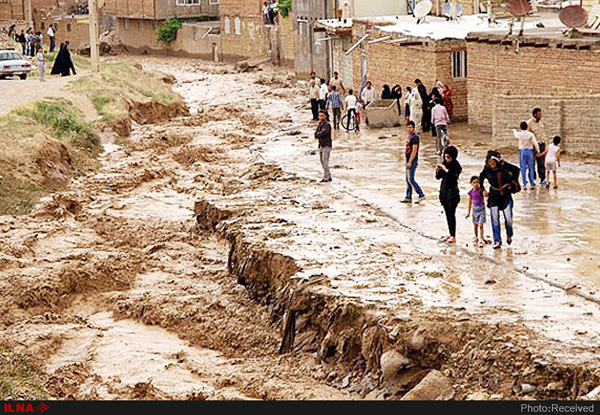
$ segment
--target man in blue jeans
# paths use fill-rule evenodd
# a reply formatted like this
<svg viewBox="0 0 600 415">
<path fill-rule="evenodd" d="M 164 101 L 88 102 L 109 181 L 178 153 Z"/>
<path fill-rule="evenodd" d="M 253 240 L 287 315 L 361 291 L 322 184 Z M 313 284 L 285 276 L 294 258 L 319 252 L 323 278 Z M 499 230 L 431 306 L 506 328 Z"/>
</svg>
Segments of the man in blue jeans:
<svg viewBox="0 0 600 415">
<path fill-rule="evenodd" d="M 518 139 L 519 155 L 519 161 L 521 172 L 523 187 L 525 188 L 527 184 L 527 179 L 529 179 L 530 189 L 535 188 L 535 163 L 534 154 L 540 153 L 540 149 L 535 136 L 531 131 L 528 131 L 528 126 L 527 122 L 521 122 L 520 127 L 520 131 L 513 130 L 514 137 Z"/>
<path fill-rule="evenodd" d="M 414 203 L 419 203 L 425 196 L 415 179 L 415 174 L 418 164 L 418 154 L 420 143 L 419 135 L 415 131 L 415 123 L 412 121 L 408 121 L 406 125 L 407 134 L 406 146 L 405 151 L 407 164 L 406 165 L 406 176 L 407 186 L 406 197 L 400 202 L 405 203 L 412 203 L 412 195 L 413 189 L 418 195 L 418 200 Z"/>
</svg>

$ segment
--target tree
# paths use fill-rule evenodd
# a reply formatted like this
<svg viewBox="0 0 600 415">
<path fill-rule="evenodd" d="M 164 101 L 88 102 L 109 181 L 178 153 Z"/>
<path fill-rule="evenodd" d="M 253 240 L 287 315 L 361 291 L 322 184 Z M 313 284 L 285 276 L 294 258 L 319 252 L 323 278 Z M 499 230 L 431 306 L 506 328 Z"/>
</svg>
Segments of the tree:
<svg viewBox="0 0 600 415">
<path fill-rule="evenodd" d="M 287 18 L 290 13 L 292 10 L 292 0 L 279 0 L 278 5 L 278 9 L 281 14 L 282 18 Z"/>
<path fill-rule="evenodd" d="M 158 42 L 170 43 L 177 39 L 177 34 L 179 30 L 183 27 L 183 23 L 179 20 L 177 16 L 165 21 L 163 25 L 159 28 L 158 33 Z"/>
</svg>

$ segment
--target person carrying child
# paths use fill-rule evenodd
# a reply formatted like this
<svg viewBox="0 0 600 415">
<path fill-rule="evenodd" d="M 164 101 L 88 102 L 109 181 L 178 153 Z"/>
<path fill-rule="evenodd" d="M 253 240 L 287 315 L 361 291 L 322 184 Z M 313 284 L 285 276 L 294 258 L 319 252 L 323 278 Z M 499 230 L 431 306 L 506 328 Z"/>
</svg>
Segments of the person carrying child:
<svg viewBox="0 0 600 415">
<path fill-rule="evenodd" d="M 486 212 L 484 191 L 479 182 L 479 177 L 475 175 L 471 177 L 470 182 L 472 189 L 468 192 L 469 198 L 468 210 L 466 218 L 470 217 L 472 212 L 472 220 L 474 227 L 474 237 L 473 242 L 482 248 L 487 242 L 484 235 L 484 225 L 486 222 Z"/>
</svg>

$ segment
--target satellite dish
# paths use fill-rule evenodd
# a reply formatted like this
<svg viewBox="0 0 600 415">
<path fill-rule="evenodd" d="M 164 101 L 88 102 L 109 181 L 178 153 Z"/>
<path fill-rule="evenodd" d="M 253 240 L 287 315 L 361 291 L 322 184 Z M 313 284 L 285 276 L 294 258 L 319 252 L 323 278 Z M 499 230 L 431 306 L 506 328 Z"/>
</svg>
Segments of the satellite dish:
<svg viewBox="0 0 600 415">
<path fill-rule="evenodd" d="M 423 18 L 429 14 L 432 8 L 432 2 L 429 0 L 422 0 L 418 3 L 417 3 L 414 9 L 414 16 L 418 18 L 419 19 Z"/>
<path fill-rule="evenodd" d="M 586 10 L 582 7 L 578 5 L 570 5 L 565 7 L 560 11 L 558 16 L 560 21 L 567 27 L 574 28 L 581 27 L 587 24 L 588 18 L 588 14 Z"/>
<path fill-rule="evenodd" d="M 509 4 L 506 7 L 507 11 L 514 16 L 519 17 L 525 17 L 528 13 L 532 11 L 532 7 L 528 0 L 511 0 Z"/>
</svg>

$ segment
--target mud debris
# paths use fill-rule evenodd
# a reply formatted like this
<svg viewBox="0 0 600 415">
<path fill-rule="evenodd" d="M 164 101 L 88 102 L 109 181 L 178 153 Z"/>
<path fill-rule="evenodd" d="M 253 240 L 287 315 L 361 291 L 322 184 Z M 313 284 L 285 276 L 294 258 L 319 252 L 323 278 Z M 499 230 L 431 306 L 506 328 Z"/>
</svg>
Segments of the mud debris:
<svg viewBox="0 0 600 415">
<path fill-rule="evenodd" d="M 122 146 L 103 156 L 101 171 L 75 181 L 41 205 L 37 215 L 1 219 L 0 229 L 6 242 L 0 251 L 0 289 L 7 294 L 0 301 L 1 328 L 19 351 L 37 354 L 46 395 L 58 399 L 476 399 L 596 399 L 600 382 L 600 367 L 594 361 L 564 361 L 555 351 L 561 349 L 503 307 L 489 307 L 482 314 L 453 306 L 427 304 L 413 289 L 422 282 L 439 281 L 439 292 L 451 292 L 461 285 L 462 270 L 438 262 L 435 253 L 408 249 L 418 238 L 367 203 L 344 191 L 315 189 L 310 179 L 287 171 L 263 153 L 267 133 L 294 122 L 297 102 L 272 90 L 254 90 L 252 97 L 241 95 L 235 103 L 203 102 L 201 96 L 185 100 L 191 114 L 175 112 L 159 123 L 130 122 Z M 238 86 L 240 77 L 251 87 L 297 88 L 292 76 L 261 64 L 262 71 L 237 71 L 230 66 L 195 63 L 185 66 L 195 79 L 173 70 L 174 87 L 221 80 Z M 243 109 L 246 98 L 278 100 L 277 112 L 248 115 Z M 143 67 L 172 70 L 162 59 L 146 58 Z M 139 121 L 150 121 L 155 108 L 132 109 Z M 494 285 L 484 278 L 480 285 L 490 290 L 504 283 L 499 277 Z M 302 140 L 303 134 L 289 134 L 290 139 Z M 514 317 L 498 323 L 496 315 Z M 308 127 L 293 124 L 292 133 Z M 127 361 L 119 359 L 126 344 Z M 394 246 L 386 235 L 394 234 Z"/>
</svg>

